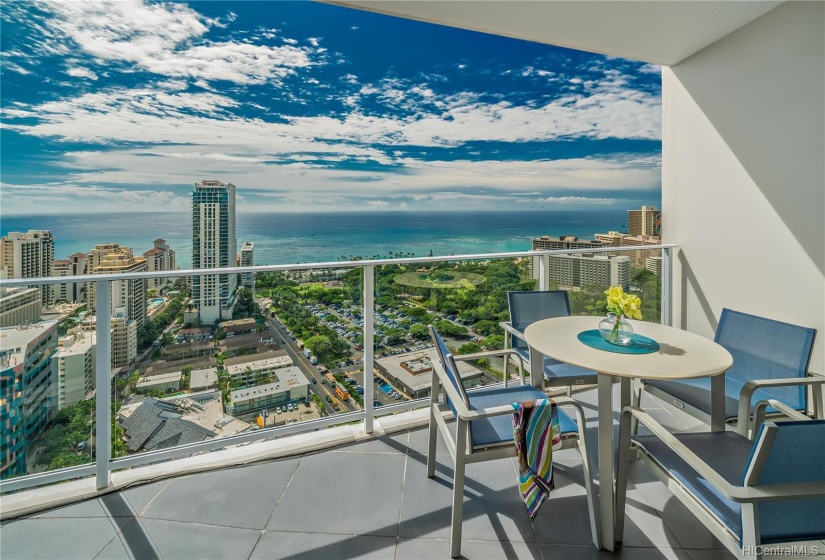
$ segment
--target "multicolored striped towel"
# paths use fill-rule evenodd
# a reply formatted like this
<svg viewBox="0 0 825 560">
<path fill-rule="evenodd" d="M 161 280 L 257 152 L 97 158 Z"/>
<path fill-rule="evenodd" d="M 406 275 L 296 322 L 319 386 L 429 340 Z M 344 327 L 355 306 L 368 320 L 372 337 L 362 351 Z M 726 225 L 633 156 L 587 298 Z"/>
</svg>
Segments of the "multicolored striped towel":
<svg viewBox="0 0 825 560">
<path fill-rule="evenodd" d="M 515 411 L 513 417 L 514 437 L 519 465 L 519 488 L 531 519 L 535 517 L 542 503 L 547 499 L 550 490 L 554 488 L 552 464 L 552 450 L 561 447 L 561 436 L 557 405 L 552 399 L 539 399 L 535 401 L 528 401 L 512 404 Z"/>
</svg>

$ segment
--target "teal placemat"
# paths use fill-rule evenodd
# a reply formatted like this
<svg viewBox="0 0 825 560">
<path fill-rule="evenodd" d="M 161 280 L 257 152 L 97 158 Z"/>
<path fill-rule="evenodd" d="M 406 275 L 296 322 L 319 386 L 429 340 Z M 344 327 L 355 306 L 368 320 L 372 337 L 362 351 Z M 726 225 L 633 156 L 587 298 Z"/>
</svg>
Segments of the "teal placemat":
<svg viewBox="0 0 825 560">
<path fill-rule="evenodd" d="M 646 354 L 655 352 L 659 350 L 659 344 L 654 340 L 644 336 L 634 333 L 631 342 L 626 345 L 622 345 L 612 344 L 604 340 L 597 329 L 580 332 L 577 336 L 578 340 L 587 346 L 601 350 L 617 353 L 628 354 Z"/>
</svg>

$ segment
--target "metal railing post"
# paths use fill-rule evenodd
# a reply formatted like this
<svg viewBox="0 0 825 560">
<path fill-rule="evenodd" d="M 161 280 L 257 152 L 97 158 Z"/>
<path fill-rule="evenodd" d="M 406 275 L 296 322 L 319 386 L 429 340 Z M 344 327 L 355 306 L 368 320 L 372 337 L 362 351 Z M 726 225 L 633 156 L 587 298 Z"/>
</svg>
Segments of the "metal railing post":
<svg viewBox="0 0 825 560">
<path fill-rule="evenodd" d="M 96 417 L 96 437 L 95 441 L 96 461 L 96 489 L 105 489 L 111 484 L 110 460 L 111 456 L 112 412 L 111 393 L 112 389 L 111 370 L 111 285 L 109 281 L 97 281 L 95 286 L 96 300 Z"/>
<path fill-rule="evenodd" d="M 662 250 L 662 274 L 661 281 L 662 285 L 661 296 L 661 324 L 668 326 L 672 326 L 672 269 L 671 248 L 667 247 Z"/>
<path fill-rule="evenodd" d="M 374 385 L 373 381 L 374 369 L 374 265 L 368 265 L 364 267 L 363 304 L 364 321 L 363 330 L 363 347 L 364 351 L 363 368 L 363 375 L 365 421 L 365 430 L 368 434 L 373 432 L 374 410 Z"/>
<path fill-rule="evenodd" d="M 539 276 L 538 291 L 548 291 L 550 286 L 550 281 L 549 260 L 550 256 L 545 254 L 540 256 L 538 259 L 539 263 Z"/>
</svg>

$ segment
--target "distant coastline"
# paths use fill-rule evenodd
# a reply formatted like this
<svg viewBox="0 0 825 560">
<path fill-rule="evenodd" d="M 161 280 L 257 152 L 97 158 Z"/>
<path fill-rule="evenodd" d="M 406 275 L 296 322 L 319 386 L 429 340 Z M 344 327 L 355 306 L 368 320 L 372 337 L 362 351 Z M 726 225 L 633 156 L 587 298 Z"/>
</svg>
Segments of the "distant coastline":
<svg viewBox="0 0 825 560">
<path fill-rule="evenodd" d="M 255 245 L 255 264 L 289 264 L 297 262 L 336 261 L 343 257 L 414 253 L 418 256 L 462 254 L 530 250 L 530 238 L 543 235 L 572 235 L 591 240 L 594 234 L 611 230 L 618 231 L 627 223 L 627 210 L 533 210 L 529 211 L 352 212 L 342 213 L 237 213 L 237 242 L 252 241 Z M 55 259 L 63 259 L 76 252 L 88 252 L 94 244 L 113 242 L 132 247 L 137 254 L 150 249 L 153 240 L 161 236 L 176 251 L 181 268 L 188 267 L 191 257 L 191 217 L 188 212 L 166 213 L 77 214 L 26 216 L 3 216 L 0 222 L 0 236 L 12 231 L 26 231 L 30 229 L 50 229 L 55 237 Z"/>
</svg>

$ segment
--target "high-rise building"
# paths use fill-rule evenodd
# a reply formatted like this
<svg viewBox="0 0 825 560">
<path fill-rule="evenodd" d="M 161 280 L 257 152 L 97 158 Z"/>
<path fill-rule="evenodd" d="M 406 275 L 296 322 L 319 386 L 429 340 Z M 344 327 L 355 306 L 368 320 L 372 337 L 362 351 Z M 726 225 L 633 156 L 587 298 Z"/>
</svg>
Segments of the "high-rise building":
<svg viewBox="0 0 825 560">
<path fill-rule="evenodd" d="M 57 410 L 57 387 L 55 362 L 51 359 L 57 351 L 57 321 L 45 321 L 25 327 L 12 327 L 0 329 L 0 427 L 0 478 L 4 479 L 26 473 L 26 460 L 29 447 L 47 426 Z"/>
<path fill-rule="evenodd" d="M 662 216 L 662 212 L 653 206 L 642 206 L 641 210 L 628 210 L 628 234 L 631 236 L 652 236 L 661 237 Z"/>
<path fill-rule="evenodd" d="M 630 259 L 625 256 L 615 256 L 599 255 L 595 256 L 583 255 L 549 255 L 549 277 L 551 281 L 556 281 L 560 287 L 573 287 L 596 286 L 600 287 L 619 286 L 627 289 L 631 278 Z"/>
<path fill-rule="evenodd" d="M 130 279 L 110 281 L 111 300 L 112 350 L 112 366 L 115 370 L 129 365 L 137 357 L 137 332 L 146 323 L 147 311 L 146 298 L 147 284 L 146 279 Z M 120 274 L 146 272 L 148 267 L 145 257 L 135 257 L 131 249 L 117 244 L 98 244 L 87 256 L 87 265 L 91 274 Z M 96 292 L 92 284 L 90 291 L 91 295 L 90 300 L 92 307 L 96 306 Z"/>
<path fill-rule="evenodd" d="M 532 239 L 532 250 L 553 250 L 584 249 L 599 248 L 603 246 L 602 241 L 579 240 L 578 236 L 561 236 L 557 238 L 546 236 Z M 536 279 L 538 278 L 539 265 L 537 260 L 541 257 L 533 257 L 528 264 L 528 269 L 530 277 Z"/>
<path fill-rule="evenodd" d="M 253 246 L 253 242 L 245 241 L 242 246 L 240 256 L 240 267 L 254 266 Z M 249 272 L 241 274 L 241 286 L 254 290 L 255 284 L 255 273 Z"/>
<path fill-rule="evenodd" d="M 661 256 L 661 249 L 642 249 L 633 251 L 626 251 L 621 253 L 631 258 L 631 263 L 635 266 L 646 266 L 646 259 L 652 257 L 657 257 Z M 622 241 L 622 246 L 626 247 L 652 245 L 659 245 L 661 242 L 660 238 L 655 236 L 626 236 Z"/>
<path fill-rule="evenodd" d="M 57 406 L 59 410 L 77 404 L 81 401 L 91 398 L 95 387 L 96 339 L 96 333 L 79 331 L 58 339 L 58 352 L 51 358 L 56 361 L 57 383 Z"/>
<path fill-rule="evenodd" d="M 235 230 L 235 185 L 213 180 L 206 180 L 195 183 L 192 198 L 192 233 L 193 237 L 192 260 L 192 269 L 231 268 L 236 261 L 237 249 Z M 237 274 L 214 274 L 216 275 L 196 276 L 192 278 L 192 300 L 198 308 L 200 323 L 209 324 L 221 319 L 231 319 L 237 285 Z"/>
<path fill-rule="evenodd" d="M 42 303 L 40 297 L 40 292 L 37 288 L 17 287 L 10 288 L 0 288 L 0 327 L 13 327 L 35 323 L 40 321 L 42 310 Z"/>
<path fill-rule="evenodd" d="M 132 249 L 115 244 L 99 244 L 89 253 L 88 260 L 91 275 L 147 272 L 146 258 L 134 256 Z M 146 302 L 147 283 L 145 279 L 132 279 L 130 280 L 118 280 L 110 282 L 112 315 L 120 314 L 130 321 L 135 321 L 138 329 L 145 324 L 147 311 Z M 96 306 L 96 297 L 92 297 L 92 304 Z"/>
<path fill-rule="evenodd" d="M 54 260 L 53 277 L 62 277 L 83 275 L 87 274 L 87 255 L 83 253 L 77 253 L 70 256 L 66 259 Z M 55 290 L 55 300 L 73 303 L 82 303 L 87 301 L 89 288 L 88 283 L 84 282 L 58 284 L 54 286 Z"/>
<path fill-rule="evenodd" d="M 51 277 L 54 263 L 54 238 L 51 231 L 39 230 L 31 230 L 26 233 L 10 232 L 0 239 L 0 267 L 6 271 L 6 277 L 10 279 L 17 279 Z M 44 306 L 54 305 L 54 285 L 42 285 L 37 287 L 41 296 L 41 301 Z"/>
<path fill-rule="evenodd" d="M 143 254 L 146 260 L 149 272 L 156 272 L 177 270 L 176 256 L 175 251 L 166 244 L 165 240 L 158 238 L 153 243 L 153 248 Z M 164 285 L 173 281 L 173 278 L 153 278 L 148 280 L 147 285 L 150 288 L 159 288 Z"/>
</svg>

